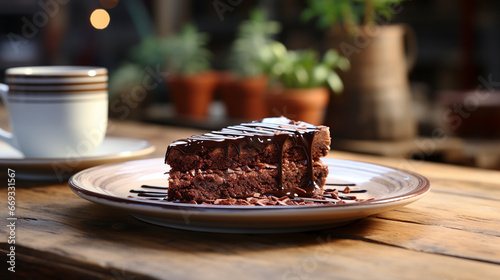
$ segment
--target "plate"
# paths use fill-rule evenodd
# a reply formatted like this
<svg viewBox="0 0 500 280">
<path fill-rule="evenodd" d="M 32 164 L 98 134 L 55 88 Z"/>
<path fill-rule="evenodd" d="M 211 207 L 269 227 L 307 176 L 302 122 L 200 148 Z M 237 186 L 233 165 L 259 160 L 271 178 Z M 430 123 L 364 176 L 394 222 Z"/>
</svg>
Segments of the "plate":
<svg viewBox="0 0 500 280">
<path fill-rule="evenodd" d="M 85 157 L 57 158 L 26 158 L 18 151 L 3 142 L 0 142 L 0 167 L 12 169 L 16 171 L 16 177 L 20 179 L 31 180 L 58 180 L 61 182 L 68 179 L 69 177 L 77 172 L 94 166 L 119 162 L 135 159 L 153 152 L 155 148 L 150 142 L 141 139 L 118 137 L 110 137 L 108 136 L 93 154 Z"/>
<path fill-rule="evenodd" d="M 430 189 L 430 182 L 421 175 L 412 172 L 361 162 L 326 158 L 322 161 L 329 166 L 330 174 L 326 181 L 330 183 L 353 183 L 368 192 L 361 194 L 364 198 L 373 197 L 370 201 L 330 205 L 272 206 L 193 205 L 195 204 L 169 202 L 161 200 L 148 200 L 135 197 L 130 193 L 130 189 L 138 189 L 142 185 L 166 186 L 169 167 L 163 163 L 163 158 L 132 161 L 95 167 L 79 172 L 70 178 L 69 186 L 76 194 L 90 201 L 120 209 L 143 221 L 167 227 L 200 231 L 234 233 L 273 233 L 306 231 L 340 226 L 371 215 L 403 206 L 415 201 L 425 195 Z"/>
</svg>

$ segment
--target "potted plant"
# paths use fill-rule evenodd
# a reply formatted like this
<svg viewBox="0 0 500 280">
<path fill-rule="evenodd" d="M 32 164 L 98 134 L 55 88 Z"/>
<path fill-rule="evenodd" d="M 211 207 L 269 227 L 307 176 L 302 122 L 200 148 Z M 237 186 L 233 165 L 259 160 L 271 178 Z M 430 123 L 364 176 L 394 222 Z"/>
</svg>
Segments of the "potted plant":
<svg viewBox="0 0 500 280">
<path fill-rule="evenodd" d="M 229 57 L 229 67 L 230 71 L 222 76 L 221 83 L 219 88 L 228 113 L 229 117 L 240 119 L 259 119 L 265 117 L 264 96 L 268 81 L 268 78 L 262 66 L 262 55 L 263 49 L 268 48 L 273 41 L 271 37 L 280 31 L 280 27 L 279 23 L 268 20 L 263 10 L 259 9 L 255 9 L 250 14 L 249 19 L 244 21 L 239 25 L 236 38 L 231 47 L 231 51 Z"/>
<path fill-rule="evenodd" d="M 206 116 L 208 112 L 208 108 L 213 98 L 213 94 L 218 81 L 217 74 L 210 70 L 210 61 L 211 53 L 207 48 L 208 38 L 207 34 L 199 32 L 194 25 L 189 24 L 184 26 L 179 33 L 165 39 L 162 44 L 165 61 L 165 67 L 168 72 L 166 80 L 171 92 L 173 101 L 177 114 L 184 116 L 196 118 L 202 118 Z"/>
<path fill-rule="evenodd" d="M 411 96 L 409 88 L 408 73 L 416 57 L 413 34 L 407 26 L 387 24 L 391 19 L 401 8 L 398 4 L 404 0 L 341 0 L 335 1 L 309 0 L 309 5 L 302 15 L 305 20 L 317 17 L 318 23 L 321 27 L 328 28 L 325 39 L 327 48 L 334 48 L 350 60 L 351 68 L 348 72 L 342 73 L 341 77 L 345 87 L 344 94 L 333 97 L 329 105 L 326 122 L 332 129 L 332 133 L 341 138 L 347 138 L 381 140 L 406 140 L 413 139 L 416 135 L 416 122 L 411 109 Z M 407 53 L 405 56 L 405 36 Z"/>
<path fill-rule="evenodd" d="M 334 50 L 328 50 L 320 61 L 318 54 L 312 50 L 301 50 L 289 51 L 280 43 L 275 42 L 269 50 L 267 62 L 267 68 L 270 74 L 271 84 L 267 98 L 267 102 L 270 115 L 278 116 L 283 115 L 292 119 L 303 121 L 317 125 L 323 123 L 324 113 L 326 107 L 328 103 L 330 94 L 328 88 L 337 94 L 343 90 L 343 84 L 336 70 L 346 70 L 350 67 L 348 60 L 341 56 Z"/>
</svg>

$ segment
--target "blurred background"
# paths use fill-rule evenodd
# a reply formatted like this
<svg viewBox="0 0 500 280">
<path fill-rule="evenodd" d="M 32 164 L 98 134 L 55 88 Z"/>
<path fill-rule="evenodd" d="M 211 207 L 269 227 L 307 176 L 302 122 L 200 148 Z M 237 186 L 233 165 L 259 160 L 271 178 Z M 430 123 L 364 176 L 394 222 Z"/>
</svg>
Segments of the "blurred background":
<svg viewBox="0 0 500 280">
<path fill-rule="evenodd" d="M 317 18 L 304 19 L 303 12 L 312 4 L 305 0 L 211 0 L 207 1 L 155 0 L 0 0 L 0 79 L 4 82 L 4 70 L 10 67 L 33 65 L 90 65 L 107 67 L 110 74 L 110 114 L 113 118 L 206 129 L 218 129 L 242 120 L 230 116 L 217 86 L 206 116 L 194 118 L 177 115 L 173 103 L 172 86 L 167 83 L 168 70 L 161 52 L 164 45 L 158 43 L 157 39 L 167 39 L 179 32 L 189 22 L 208 36 L 207 47 L 211 54 L 210 69 L 218 73 L 225 73 L 230 68 L 229 55 L 240 25 L 249 18 L 252 10 L 259 8 L 264 11 L 268 20 L 279 23 L 280 30 L 270 35 L 272 39 L 282 43 L 288 50 L 313 49 L 321 55 L 326 52 L 325 37 L 328 30 L 319 26 Z M 405 113 L 414 116 L 416 128 L 414 133 L 400 137 L 342 135 L 342 131 L 333 134 L 333 149 L 380 155 L 452 163 L 500 170 L 500 96 L 497 90 L 500 82 L 500 2 L 491 0 L 414 0 L 397 3 L 391 15 L 384 18 L 384 24 L 403 24 L 410 27 L 412 35 L 405 42 L 405 49 L 415 48 L 416 61 L 406 72 L 411 108 Z M 322 123 L 332 126 L 343 121 L 327 112 Z M 340 111 L 334 106 L 348 106 L 335 96 L 330 99 L 329 111 Z M 139 92 L 136 85 L 147 85 L 147 91 Z M 388 103 L 390 107 L 404 106 L 397 103 Z M 339 95 L 350 95 L 348 90 Z M 135 84 L 125 86 L 135 80 Z"/>
</svg>

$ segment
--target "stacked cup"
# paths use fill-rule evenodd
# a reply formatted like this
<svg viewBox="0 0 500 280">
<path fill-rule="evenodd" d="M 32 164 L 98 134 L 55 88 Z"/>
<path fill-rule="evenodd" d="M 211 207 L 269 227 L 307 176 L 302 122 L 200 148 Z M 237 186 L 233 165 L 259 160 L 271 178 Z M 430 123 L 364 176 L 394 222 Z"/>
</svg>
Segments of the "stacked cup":
<svg viewBox="0 0 500 280">
<path fill-rule="evenodd" d="M 19 67 L 7 69 L 5 73 L 7 85 L 0 84 L 0 95 L 9 112 L 9 121 L 11 133 L 0 129 L 0 139 L 22 152 L 25 157 L 50 158 L 75 158 L 91 155 L 101 143 L 105 136 L 107 125 L 108 110 L 107 69 L 98 67 L 70 66 L 38 66 L 34 67 Z"/>
</svg>

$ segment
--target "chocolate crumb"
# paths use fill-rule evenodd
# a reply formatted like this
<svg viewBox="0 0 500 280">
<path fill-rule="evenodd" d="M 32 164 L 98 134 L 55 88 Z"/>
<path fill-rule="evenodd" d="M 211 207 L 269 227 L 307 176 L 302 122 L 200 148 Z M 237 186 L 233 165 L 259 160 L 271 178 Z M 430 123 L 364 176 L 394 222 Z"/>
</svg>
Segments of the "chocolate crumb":
<svg viewBox="0 0 500 280">
<path fill-rule="evenodd" d="M 306 194 L 307 193 L 304 189 L 297 187 L 294 188 L 297 192 L 298 193 Z"/>
<path fill-rule="evenodd" d="M 372 198 L 368 198 L 364 199 L 359 198 L 355 199 L 355 201 L 360 202 L 362 202 L 374 200 L 373 196 Z"/>
<path fill-rule="evenodd" d="M 301 205 L 330 205 L 350 203 L 371 201 L 375 199 L 374 197 L 368 198 L 358 198 L 357 196 L 349 195 L 339 195 L 339 191 L 336 189 L 325 189 L 323 193 L 314 195 L 310 197 L 303 197 L 299 195 L 306 193 L 304 189 L 296 187 L 295 190 L 295 197 L 291 197 L 286 195 L 282 196 L 278 196 L 267 194 L 254 193 L 252 196 L 244 198 L 221 198 L 213 200 L 199 201 L 192 200 L 188 201 L 174 201 L 174 203 L 200 204 L 203 205 L 226 205 L 249 206 L 287 206 L 294 205 L 292 206 Z M 147 192 L 145 196 L 127 196 L 130 198 L 135 198 L 161 200 L 163 200 L 156 197 L 158 193 L 151 193 L 148 197 Z M 350 189 L 347 191 L 345 190 L 341 193 L 349 193 Z M 139 192 L 136 190 L 130 190 L 135 192 Z M 196 170 L 192 170 L 192 172 L 196 172 Z"/>
</svg>

